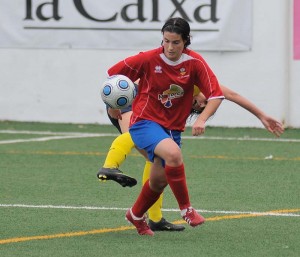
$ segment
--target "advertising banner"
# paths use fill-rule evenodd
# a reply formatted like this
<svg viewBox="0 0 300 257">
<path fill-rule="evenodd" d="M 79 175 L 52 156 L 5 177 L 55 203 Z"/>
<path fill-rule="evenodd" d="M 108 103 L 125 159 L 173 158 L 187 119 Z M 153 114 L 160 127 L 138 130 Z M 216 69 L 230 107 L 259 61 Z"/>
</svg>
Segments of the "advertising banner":
<svg viewBox="0 0 300 257">
<path fill-rule="evenodd" d="M 192 49 L 197 50 L 220 51 L 246 51 L 251 48 L 252 38 L 252 0 L 127 0 L 21 0 L 1 1 L 0 16 L 0 47 L 17 48 L 88 48 L 111 49 L 146 49 L 155 47 L 161 43 L 160 29 L 169 17 L 182 17 L 190 23 L 192 39 Z"/>
</svg>

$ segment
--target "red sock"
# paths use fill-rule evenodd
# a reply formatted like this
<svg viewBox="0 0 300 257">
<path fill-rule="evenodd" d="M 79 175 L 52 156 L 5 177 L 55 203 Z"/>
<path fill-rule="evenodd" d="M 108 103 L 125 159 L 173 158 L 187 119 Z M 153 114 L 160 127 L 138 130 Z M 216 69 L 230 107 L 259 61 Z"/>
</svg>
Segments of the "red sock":
<svg viewBox="0 0 300 257">
<path fill-rule="evenodd" d="M 137 217 L 142 217 L 153 204 L 157 201 L 161 194 L 161 193 L 154 192 L 150 187 L 149 182 L 149 180 L 147 180 L 142 188 L 142 190 L 139 195 L 137 199 L 132 208 L 132 213 Z"/>
<path fill-rule="evenodd" d="M 188 192 L 185 175 L 184 164 L 181 165 L 177 167 L 172 167 L 165 165 L 165 170 L 168 183 L 179 205 L 180 210 L 186 209 L 186 208 L 190 207 L 190 202 Z"/>
</svg>

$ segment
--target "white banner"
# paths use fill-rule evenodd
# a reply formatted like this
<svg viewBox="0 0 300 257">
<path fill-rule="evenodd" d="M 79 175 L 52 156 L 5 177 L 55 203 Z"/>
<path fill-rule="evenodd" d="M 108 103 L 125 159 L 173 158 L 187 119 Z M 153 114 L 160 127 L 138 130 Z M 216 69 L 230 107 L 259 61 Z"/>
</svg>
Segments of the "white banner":
<svg viewBox="0 0 300 257">
<path fill-rule="evenodd" d="M 191 27 L 192 43 L 191 47 L 195 50 L 224 51 L 246 51 L 251 48 L 252 38 L 252 0 L 11 0 L 7 1 L 1 0 L 0 5 L 0 47 L 19 48 L 89 48 L 112 49 L 127 49 L 142 50 L 157 47 L 160 43 L 162 38 L 160 30 L 167 19 L 171 17 L 182 17 L 189 21 Z"/>
</svg>

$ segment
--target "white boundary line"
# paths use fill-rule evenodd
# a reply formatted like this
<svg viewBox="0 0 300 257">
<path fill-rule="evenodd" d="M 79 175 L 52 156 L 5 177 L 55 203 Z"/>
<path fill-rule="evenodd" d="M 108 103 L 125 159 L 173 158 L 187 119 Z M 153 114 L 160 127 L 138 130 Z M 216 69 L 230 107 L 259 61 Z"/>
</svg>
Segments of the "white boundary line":
<svg viewBox="0 0 300 257">
<path fill-rule="evenodd" d="M 42 135 L 66 135 L 88 136 L 115 136 L 120 134 L 114 133 L 91 133 L 73 132 L 61 132 L 43 131 L 36 131 L 18 130 L 0 130 L 0 133 L 9 134 L 26 134 L 35 135 L 33 134 Z"/>
<path fill-rule="evenodd" d="M 43 142 L 53 140 L 69 139 L 80 138 L 96 137 L 100 137 L 99 136 L 91 135 L 63 135 L 65 136 L 60 136 L 42 137 L 38 138 L 24 139 L 6 140 L 0 141 L 0 144 L 11 144 L 16 143 L 33 142 Z"/>
<path fill-rule="evenodd" d="M 119 135 L 120 134 L 106 133 L 100 134 L 94 133 L 90 133 L 64 132 L 60 132 L 40 131 L 22 131 L 4 130 L 0 130 L 0 133 L 15 134 L 19 134 L 40 135 L 52 135 L 54 136 L 36 138 L 22 139 L 8 140 L 4 140 L 0 141 L 0 144 L 12 144 L 16 143 L 33 142 L 43 142 L 52 140 L 71 139 L 79 138 L 98 137 L 102 137 L 111 136 L 115 137 Z"/>
<path fill-rule="evenodd" d="M 54 140 L 67 139 L 81 138 L 94 137 L 116 137 L 120 134 L 112 133 L 90 133 L 68 132 L 62 132 L 40 131 L 34 131 L 0 130 L 0 133 L 15 134 L 43 135 L 51 135 L 47 137 L 34 138 L 26 139 L 4 140 L 0 141 L 0 144 L 8 144 L 28 142 L 37 142 Z M 261 138 L 239 137 L 218 137 L 202 136 L 198 137 L 190 136 L 182 136 L 182 139 L 211 140 L 222 140 L 235 141 L 233 140 L 240 141 L 258 141 L 281 142 L 300 142 L 300 139 L 295 139 L 273 138 Z"/>
<path fill-rule="evenodd" d="M 0 204 L 0 208 L 31 208 L 52 209 L 60 209 L 81 210 L 106 210 L 110 211 L 114 210 L 121 211 L 125 211 L 129 208 L 106 207 L 86 206 L 76 206 L 54 205 L 38 205 L 16 204 Z M 214 210 L 206 210 L 198 209 L 197 211 L 204 213 L 228 214 L 249 214 L 253 215 L 272 216 L 294 217 L 300 217 L 300 214 L 290 213 L 285 213 L 269 212 L 247 211 L 249 212 L 240 211 L 236 211 Z M 162 209 L 162 211 L 167 212 L 178 212 L 181 210 L 177 209 Z"/>
</svg>

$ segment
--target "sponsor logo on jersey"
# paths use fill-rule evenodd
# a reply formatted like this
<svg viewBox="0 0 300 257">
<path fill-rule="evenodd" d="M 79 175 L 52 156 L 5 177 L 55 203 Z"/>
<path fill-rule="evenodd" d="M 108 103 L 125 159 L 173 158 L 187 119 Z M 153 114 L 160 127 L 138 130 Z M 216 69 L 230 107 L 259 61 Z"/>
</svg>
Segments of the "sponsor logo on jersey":
<svg viewBox="0 0 300 257">
<path fill-rule="evenodd" d="M 179 98 L 183 96 L 184 95 L 184 91 L 183 88 L 177 85 L 173 84 L 171 84 L 169 89 L 164 91 L 163 92 L 163 93 L 158 95 L 158 100 L 162 101 L 161 102 L 166 108 L 170 108 L 172 105 L 172 99 Z"/>
</svg>

